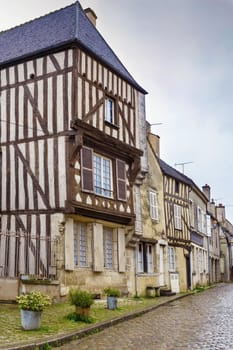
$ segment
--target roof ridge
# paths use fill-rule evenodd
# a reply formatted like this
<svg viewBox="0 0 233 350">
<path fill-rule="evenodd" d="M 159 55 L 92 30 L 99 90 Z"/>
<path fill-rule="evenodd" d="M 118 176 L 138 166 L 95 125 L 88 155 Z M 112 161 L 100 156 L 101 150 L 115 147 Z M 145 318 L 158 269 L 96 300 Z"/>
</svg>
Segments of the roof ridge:
<svg viewBox="0 0 233 350">
<path fill-rule="evenodd" d="M 78 0 L 74 0 L 76 1 L 72 3 L 71 4 L 60 8 L 49 12 L 44 14 L 40 16 L 27 21 L 10 28 L 0 31 L 0 35 L 5 33 L 7 32 L 11 32 L 9 31 L 14 30 L 23 26 L 31 23 L 41 19 L 42 18 L 48 16 L 57 12 L 63 10 L 72 6 L 80 2 Z"/>
</svg>

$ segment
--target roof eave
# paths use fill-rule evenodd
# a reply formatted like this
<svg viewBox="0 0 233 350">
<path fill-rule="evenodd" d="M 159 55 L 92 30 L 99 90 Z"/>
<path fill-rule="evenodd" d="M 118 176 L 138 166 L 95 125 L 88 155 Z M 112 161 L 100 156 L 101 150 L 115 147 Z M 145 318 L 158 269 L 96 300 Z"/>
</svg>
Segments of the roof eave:
<svg viewBox="0 0 233 350">
<path fill-rule="evenodd" d="M 6 67 L 21 63 L 26 60 L 29 60 L 34 58 L 39 57 L 48 53 L 61 51 L 63 49 L 74 46 L 79 47 L 83 49 L 90 54 L 96 59 L 100 61 L 106 66 L 108 67 L 118 75 L 132 85 L 139 91 L 144 94 L 145 94 L 149 93 L 141 87 L 136 81 L 132 80 L 129 79 L 119 72 L 108 62 L 103 59 L 99 57 L 79 40 L 77 38 L 73 38 L 73 39 L 65 42 L 56 44 L 46 48 L 20 56 L 16 57 L 13 59 L 7 61 L 1 62 L 0 63 L 0 69 L 6 68 Z"/>
</svg>

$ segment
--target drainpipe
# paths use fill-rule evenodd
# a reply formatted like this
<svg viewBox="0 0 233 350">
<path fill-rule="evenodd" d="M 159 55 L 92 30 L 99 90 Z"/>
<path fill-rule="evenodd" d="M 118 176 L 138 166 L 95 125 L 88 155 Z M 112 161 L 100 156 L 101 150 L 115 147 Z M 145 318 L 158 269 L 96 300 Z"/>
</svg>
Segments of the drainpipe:
<svg viewBox="0 0 233 350">
<path fill-rule="evenodd" d="M 138 291 L 138 279 L 137 264 L 137 249 L 134 250 L 135 260 L 134 258 L 135 264 L 135 287 L 136 297 L 137 297 L 139 296 Z"/>
</svg>

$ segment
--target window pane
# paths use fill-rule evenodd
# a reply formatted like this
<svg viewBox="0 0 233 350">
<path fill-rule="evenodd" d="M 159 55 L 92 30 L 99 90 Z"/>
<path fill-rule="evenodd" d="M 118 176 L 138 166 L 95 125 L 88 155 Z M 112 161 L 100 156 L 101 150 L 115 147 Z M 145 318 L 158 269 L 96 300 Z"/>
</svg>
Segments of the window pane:
<svg viewBox="0 0 233 350">
<path fill-rule="evenodd" d="M 100 156 L 98 155 L 94 155 L 94 189 L 96 194 L 99 194 L 108 197 L 112 197 L 112 177 L 111 160 Z"/>
<path fill-rule="evenodd" d="M 138 248 L 138 256 L 137 258 L 138 262 L 138 272 L 143 272 L 143 247 L 142 243 L 139 243 Z"/>
<path fill-rule="evenodd" d="M 78 266 L 82 267 L 87 266 L 87 233 L 86 224 L 84 224 L 74 223 L 74 264 L 77 268 Z"/>
<path fill-rule="evenodd" d="M 104 233 L 104 266 L 107 268 L 112 269 L 113 267 L 113 233 L 112 229 L 108 228 L 104 228 L 103 235 Z"/>
<path fill-rule="evenodd" d="M 107 98 L 105 102 L 105 120 L 109 122 L 110 123 L 114 123 L 114 100 L 113 100 L 109 98 Z"/>
</svg>

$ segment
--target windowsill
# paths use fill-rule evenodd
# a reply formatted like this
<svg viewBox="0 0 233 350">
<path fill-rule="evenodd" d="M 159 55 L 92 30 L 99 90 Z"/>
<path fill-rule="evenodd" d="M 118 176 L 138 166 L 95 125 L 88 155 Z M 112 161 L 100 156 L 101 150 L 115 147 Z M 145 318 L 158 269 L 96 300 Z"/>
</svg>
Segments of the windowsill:
<svg viewBox="0 0 233 350">
<path fill-rule="evenodd" d="M 106 120 L 104 121 L 106 125 L 114 129 L 119 130 L 119 126 L 110 122 Z"/>
<path fill-rule="evenodd" d="M 159 275 L 158 273 L 150 272 L 152 273 L 146 272 L 138 272 L 137 275 L 139 277 L 155 277 Z"/>
</svg>

